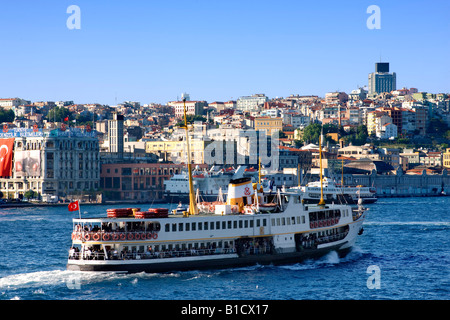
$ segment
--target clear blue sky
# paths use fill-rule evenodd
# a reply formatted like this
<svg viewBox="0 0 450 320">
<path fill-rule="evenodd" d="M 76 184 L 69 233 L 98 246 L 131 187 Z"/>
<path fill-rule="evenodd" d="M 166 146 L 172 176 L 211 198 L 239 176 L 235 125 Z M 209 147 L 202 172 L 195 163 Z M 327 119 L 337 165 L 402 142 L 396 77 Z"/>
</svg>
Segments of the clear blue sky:
<svg viewBox="0 0 450 320">
<path fill-rule="evenodd" d="M 82 0 L 24 1 L 0 1 L 0 97 L 20 97 L 34 101 L 45 100 L 73 100 L 77 103 L 91 103 L 113 104 L 127 100 L 164 103 L 175 99 L 183 92 L 189 92 L 192 100 L 224 101 L 255 93 L 264 93 L 271 98 L 295 94 L 324 96 L 326 92 L 338 90 L 348 92 L 367 83 L 368 74 L 374 70 L 374 63 L 381 59 L 390 62 L 391 71 L 397 72 L 397 87 L 414 87 L 426 92 L 450 92 L 450 1 L 359 0 L 347 1 L 284 1 L 239 1 L 191 0 L 179 1 L 161 0 L 124 1 Z M 81 30 L 70 30 L 66 27 L 67 7 L 74 4 L 81 8 Z M 366 13 L 367 7 L 374 4 L 381 8 L 381 30 L 370 30 L 365 26 L 370 14 Z"/>
</svg>

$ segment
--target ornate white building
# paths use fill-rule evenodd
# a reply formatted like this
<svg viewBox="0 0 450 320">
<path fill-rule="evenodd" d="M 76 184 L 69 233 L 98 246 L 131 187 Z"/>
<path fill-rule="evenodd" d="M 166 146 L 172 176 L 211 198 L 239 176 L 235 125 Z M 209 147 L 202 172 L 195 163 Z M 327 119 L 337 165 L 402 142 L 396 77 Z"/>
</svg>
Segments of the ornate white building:
<svg viewBox="0 0 450 320">
<path fill-rule="evenodd" d="M 53 130 L 14 129 L 0 133 L 0 140 L 7 138 L 14 138 L 14 149 L 12 177 L 0 177 L 0 190 L 5 198 L 20 198 L 26 191 L 31 190 L 42 195 L 49 195 L 64 196 L 84 191 L 98 190 L 100 180 L 100 163 L 99 144 L 95 132 L 89 132 L 79 129 L 71 128 L 64 131 L 59 129 Z"/>
</svg>

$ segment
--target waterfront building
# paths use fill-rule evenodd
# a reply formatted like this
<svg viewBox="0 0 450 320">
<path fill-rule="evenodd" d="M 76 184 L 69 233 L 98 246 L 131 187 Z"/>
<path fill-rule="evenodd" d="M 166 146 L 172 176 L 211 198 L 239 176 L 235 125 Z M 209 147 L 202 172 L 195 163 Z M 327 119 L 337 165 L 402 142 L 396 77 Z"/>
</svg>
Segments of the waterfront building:
<svg viewBox="0 0 450 320">
<path fill-rule="evenodd" d="M 389 63 L 384 63 L 380 62 L 375 64 L 375 72 L 369 74 L 368 81 L 369 95 L 382 93 L 386 92 L 390 92 L 396 89 L 396 73 L 389 73 Z"/>
<path fill-rule="evenodd" d="M 186 165 L 184 164 L 162 163 L 130 163 L 116 163 L 102 164 L 100 176 L 100 186 L 104 191 L 104 196 L 106 199 L 121 200 L 132 200 L 141 201 L 162 200 L 164 193 L 164 181 L 169 179 L 176 174 L 180 174 Z M 207 166 L 201 163 L 200 168 L 204 168 Z"/>
<path fill-rule="evenodd" d="M 7 177 L 0 177 L 0 190 L 6 198 L 22 198 L 26 191 L 31 190 L 40 195 L 52 195 L 62 197 L 79 194 L 85 191 L 98 190 L 100 178 L 100 168 L 99 145 L 95 132 L 89 132 L 80 129 L 70 128 L 64 131 L 60 129 L 51 130 L 33 129 L 24 129 L 17 128 L 0 133 L 0 140 L 14 138 L 14 154 L 12 175 Z"/>
<path fill-rule="evenodd" d="M 443 166 L 446 168 L 450 168 L 450 148 L 446 148 L 445 152 L 443 154 Z"/>
</svg>

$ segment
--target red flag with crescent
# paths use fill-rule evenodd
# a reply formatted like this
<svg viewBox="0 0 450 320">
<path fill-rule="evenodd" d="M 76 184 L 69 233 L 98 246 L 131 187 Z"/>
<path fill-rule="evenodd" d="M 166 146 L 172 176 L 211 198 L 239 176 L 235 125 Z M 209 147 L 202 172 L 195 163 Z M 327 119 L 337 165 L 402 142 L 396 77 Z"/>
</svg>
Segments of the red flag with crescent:
<svg viewBox="0 0 450 320">
<path fill-rule="evenodd" d="M 69 203 L 68 208 L 69 211 L 75 211 L 79 210 L 79 205 L 78 201 L 74 201 L 74 202 Z"/>
<path fill-rule="evenodd" d="M 14 138 L 9 138 L 7 139 L 0 139 L 0 176 L 6 177 L 7 176 L 12 176 L 12 159 L 14 143 Z"/>
</svg>

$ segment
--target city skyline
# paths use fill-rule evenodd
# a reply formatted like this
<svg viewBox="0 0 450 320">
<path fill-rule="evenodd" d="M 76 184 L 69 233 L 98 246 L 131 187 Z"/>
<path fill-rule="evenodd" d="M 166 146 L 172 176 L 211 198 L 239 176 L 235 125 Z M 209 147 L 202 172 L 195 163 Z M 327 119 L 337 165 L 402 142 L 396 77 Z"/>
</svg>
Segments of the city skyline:
<svg viewBox="0 0 450 320">
<path fill-rule="evenodd" d="M 444 1 L 407 1 L 387 2 L 353 1 L 302 3 L 291 1 L 265 2 L 257 1 L 213 3 L 207 1 L 162 3 L 138 1 L 132 4 L 120 2 L 61 1 L 56 3 L 45 1 L 20 6 L 16 3 L 5 3 L 0 6 L 5 17 L 0 21 L 0 34 L 6 49 L 0 52 L 1 66 L 0 97 L 5 98 L 19 97 L 34 101 L 72 100 L 76 103 L 99 103 L 113 105 L 127 100 L 162 103 L 175 100 L 184 92 L 189 92 L 192 100 L 225 101 L 257 93 L 265 93 L 268 97 L 285 96 L 292 94 L 324 96 L 326 92 L 341 91 L 347 92 L 368 85 L 367 76 L 373 70 L 375 62 L 389 62 L 391 71 L 397 73 L 397 88 L 414 87 L 421 91 L 437 93 L 450 91 L 449 78 L 450 63 L 447 57 L 450 47 L 448 40 L 450 25 L 446 17 L 450 4 Z M 366 11 L 371 4 L 379 5 L 381 16 L 380 29 L 369 29 L 366 23 L 371 14 Z M 71 15 L 67 10 L 70 5 L 77 5 L 80 9 L 81 29 L 70 30 L 66 24 Z"/>
</svg>

